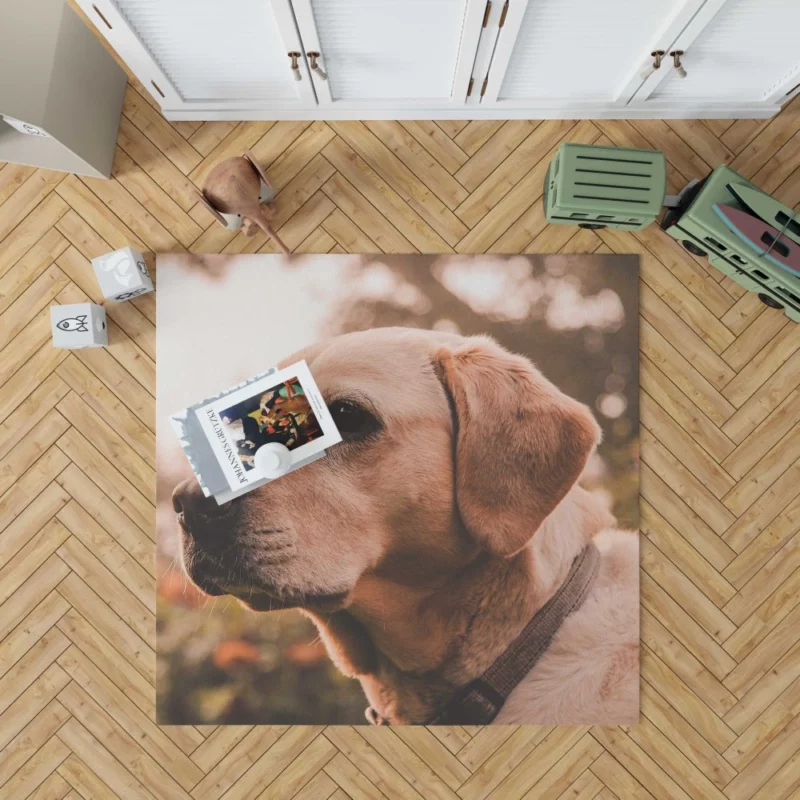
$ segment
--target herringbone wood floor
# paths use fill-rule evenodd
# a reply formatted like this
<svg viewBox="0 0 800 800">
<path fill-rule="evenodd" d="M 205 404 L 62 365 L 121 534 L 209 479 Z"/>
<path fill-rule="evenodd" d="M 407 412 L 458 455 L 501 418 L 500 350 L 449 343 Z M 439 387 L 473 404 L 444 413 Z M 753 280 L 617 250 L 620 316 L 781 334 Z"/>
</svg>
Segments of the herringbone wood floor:
<svg viewBox="0 0 800 800">
<path fill-rule="evenodd" d="M 102 798 L 177 800 L 404 798 L 481 800 L 487 798 L 770 800 L 800 796 L 800 330 L 652 227 L 637 234 L 546 226 L 540 197 L 543 173 L 557 143 L 566 140 L 661 148 L 669 159 L 672 191 L 724 161 L 793 207 L 800 202 L 800 100 L 773 121 L 229 123 L 165 123 L 147 94 L 132 83 L 125 102 L 112 181 L 98 181 L 11 165 L 0 168 L 0 696 L 0 796 L 7 799 Z M 99 297 L 87 258 L 128 243 L 147 251 L 270 251 L 264 237 L 230 236 L 196 203 L 194 191 L 215 161 L 250 146 L 279 187 L 277 228 L 290 247 L 301 252 L 621 252 L 641 255 L 642 567 L 642 716 L 640 725 L 623 729 L 522 727 L 417 729 L 158 727 L 154 724 L 154 295 L 109 308 L 110 347 L 69 353 L 50 347 L 48 305 Z"/>
</svg>

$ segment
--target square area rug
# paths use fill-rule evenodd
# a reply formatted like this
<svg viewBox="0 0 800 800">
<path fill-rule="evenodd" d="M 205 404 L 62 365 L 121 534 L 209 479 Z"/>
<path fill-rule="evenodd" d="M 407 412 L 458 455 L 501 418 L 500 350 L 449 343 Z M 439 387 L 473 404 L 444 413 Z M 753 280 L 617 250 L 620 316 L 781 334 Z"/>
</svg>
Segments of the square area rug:
<svg viewBox="0 0 800 800">
<path fill-rule="evenodd" d="M 638 463 L 638 256 L 608 255 L 457 256 L 275 255 L 197 256 L 159 255 L 157 296 L 158 720 L 160 724 L 635 724 L 639 709 Z M 322 399 L 316 415 L 329 413 L 342 439 L 298 469 L 221 504 L 200 489 L 169 416 L 259 374 L 304 360 Z M 236 440 L 230 456 L 240 471 L 253 469 L 253 437 L 275 433 L 269 421 L 247 421 L 222 418 Z M 295 376 L 285 382 L 284 397 L 301 408 L 302 382 Z"/>
</svg>

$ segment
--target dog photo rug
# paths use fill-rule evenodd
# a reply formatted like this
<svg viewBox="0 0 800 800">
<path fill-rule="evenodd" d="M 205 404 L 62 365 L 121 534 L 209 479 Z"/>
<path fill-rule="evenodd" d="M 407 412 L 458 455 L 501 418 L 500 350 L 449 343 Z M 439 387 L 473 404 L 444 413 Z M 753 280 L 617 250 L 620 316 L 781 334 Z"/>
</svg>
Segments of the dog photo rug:
<svg viewBox="0 0 800 800">
<path fill-rule="evenodd" d="M 639 712 L 638 455 L 638 257 L 613 255 L 441 256 L 309 255 L 169 255 L 158 256 L 157 349 L 157 715 L 160 724 L 436 724 L 636 724 Z M 180 409 L 211 408 L 211 431 L 232 475 L 255 476 L 267 450 L 318 448 L 320 453 L 279 478 L 255 480 L 245 492 L 214 494 L 196 474 L 171 419 Z M 333 421 L 336 435 L 320 450 L 326 420 Z"/>
</svg>

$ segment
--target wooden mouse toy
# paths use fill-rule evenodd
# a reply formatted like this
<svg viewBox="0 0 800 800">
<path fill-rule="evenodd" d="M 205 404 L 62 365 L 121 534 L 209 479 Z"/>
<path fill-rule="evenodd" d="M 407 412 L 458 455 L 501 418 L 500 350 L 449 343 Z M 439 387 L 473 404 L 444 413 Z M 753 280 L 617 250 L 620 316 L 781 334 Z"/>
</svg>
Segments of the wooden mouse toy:
<svg viewBox="0 0 800 800">
<path fill-rule="evenodd" d="M 265 172 L 248 149 L 242 156 L 226 159 L 214 167 L 208 175 L 200 197 L 213 216 L 225 227 L 231 229 L 243 228 L 246 236 L 252 236 L 258 226 L 278 245 L 282 253 L 289 254 L 289 250 L 276 233 L 268 220 L 275 215 L 275 208 L 270 202 L 274 196 L 274 192 Z"/>
</svg>

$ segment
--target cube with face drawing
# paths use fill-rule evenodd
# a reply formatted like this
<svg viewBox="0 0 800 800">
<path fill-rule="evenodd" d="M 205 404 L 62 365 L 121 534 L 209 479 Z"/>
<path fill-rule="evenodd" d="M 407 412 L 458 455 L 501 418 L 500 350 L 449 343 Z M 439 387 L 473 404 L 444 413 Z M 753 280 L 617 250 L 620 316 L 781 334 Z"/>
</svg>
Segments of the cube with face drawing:
<svg viewBox="0 0 800 800">
<path fill-rule="evenodd" d="M 130 247 L 125 247 L 91 260 L 100 288 L 105 298 L 117 301 L 124 301 L 148 292 L 153 291 L 154 287 L 144 258 L 142 254 Z"/>
<path fill-rule="evenodd" d="M 58 348 L 74 349 L 104 346 L 108 345 L 108 339 L 105 308 L 87 301 L 86 303 L 51 306 L 50 310 L 53 345 Z"/>
</svg>

